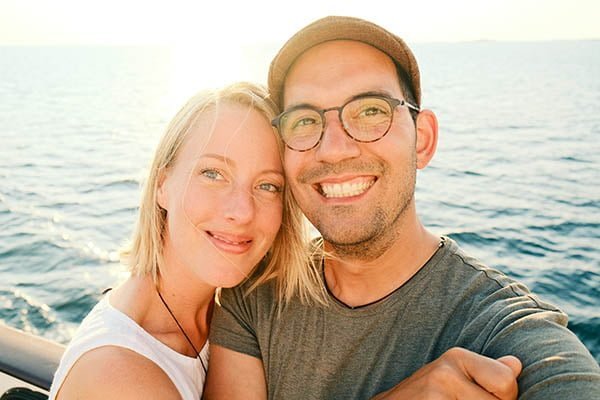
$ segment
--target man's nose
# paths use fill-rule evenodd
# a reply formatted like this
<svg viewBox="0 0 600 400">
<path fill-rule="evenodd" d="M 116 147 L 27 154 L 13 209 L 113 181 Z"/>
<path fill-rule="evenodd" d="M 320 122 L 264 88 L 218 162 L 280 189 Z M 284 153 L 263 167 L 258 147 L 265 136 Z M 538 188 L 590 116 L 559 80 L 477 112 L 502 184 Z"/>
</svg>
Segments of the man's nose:
<svg viewBox="0 0 600 400">
<path fill-rule="evenodd" d="M 346 132 L 338 116 L 338 110 L 331 110 L 326 115 L 325 125 L 322 139 L 316 150 L 316 157 L 318 161 L 330 163 L 336 163 L 346 159 L 358 157 L 360 154 L 360 144 L 351 138 Z"/>
</svg>

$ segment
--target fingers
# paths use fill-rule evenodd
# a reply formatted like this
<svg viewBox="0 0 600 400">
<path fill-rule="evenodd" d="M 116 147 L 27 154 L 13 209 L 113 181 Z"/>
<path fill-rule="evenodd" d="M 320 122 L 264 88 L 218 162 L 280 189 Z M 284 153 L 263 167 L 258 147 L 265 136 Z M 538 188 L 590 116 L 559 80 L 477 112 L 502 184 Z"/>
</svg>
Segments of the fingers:
<svg viewBox="0 0 600 400">
<path fill-rule="evenodd" d="M 520 372 L 521 368 L 521 364 L 519 360 L 512 356 L 506 356 L 496 360 L 459 348 L 453 348 L 443 355 L 448 357 L 462 369 L 466 377 L 471 380 L 484 390 L 502 400 L 515 399 L 518 394 L 518 388 L 516 378 Z"/>
<path fill-rule="evenodd" d="M 497 361 L 498 361 L 509 367 L 513 372 L 515 378 L 517 378 L 521 372 L 522 370 L 522 364 L 519 359 L 513 356 L 509 355 L 508 356 L 504 356 L 497 359 Z"/>
<path fill-rule="evenodd" d="M 388 391 L 379 394 L 372 400 L 397 399 L 425 399 L 430 400 L 434 399 L 489 400 L 513 400 L 517 398 L 518 388 L 516 379 L 522 368 L 521 363 L 516 357 L 506 356 L 495 360 L 461 348 L 454 348 L 449 350 L 436 360 L 426 365 Z"/>
<path fill-rule="evenodd" d="M 472 400 L 498 400 L 498 397 L 488 392 L 476 383 L 469 381 L 465 381 L 461 384 L 456 386 L 455 390 L 450 393 L 446 392 L 440 394 L 440 399 L 449 399 Z M 500 399 L 505 400 L 502 396 Z M 510 400 L 511 398 L 505 398 Z M 516 399 L 516 397 L 512 398 Z"/>
<path fill-rule="evenodd" d="M 465 379 L 451 386 L 446 386 L 437 382 L 432 382 L 429 380 L 423 381 L 419 380 L 414 382 L 403 382 L 395 387 L 370 399 L 372 400 L 403 400 L 407 399 L 414 400 L 454 400 L 458 399 L 463 400 L 498 400 L 498 398 L 484 390 L 477 384 Z"/>
</svg>

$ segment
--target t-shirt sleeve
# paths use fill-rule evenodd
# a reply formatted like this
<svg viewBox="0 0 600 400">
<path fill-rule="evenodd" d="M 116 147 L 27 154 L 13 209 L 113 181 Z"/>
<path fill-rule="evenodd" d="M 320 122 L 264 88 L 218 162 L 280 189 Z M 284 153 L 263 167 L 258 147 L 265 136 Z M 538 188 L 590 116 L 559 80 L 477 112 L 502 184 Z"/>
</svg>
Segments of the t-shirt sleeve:
<svg viewBox="0 0 600 400">
<path fill-rule="evenodd" d="M 520 400 L 577 399 L 600 399 L 600 367 L 580 340 L 567 328 L 567 317 L 564 313 L 534 296 L 524 287 L 518 284 L 512 284 L 497 291 L 481 303 L 486 307 L 478 309 L 479 315 L 470 328 L 478 331 L 479 335 L 485 335 L 482 353 L 494 359 L 506 355 L 513 355 L 519 358 L 524 366 L 518 379 Z"/>
<path fill-rule="evenodd" d="M 520 391 L 519 400 L 573 399 L 600 399 L 600 368 L 589 352 L 576 336 L 563 325 L 559 315 L 556 311 L 540 311 L 519 318 L 505 326 L 489 343 L 488 350 L 503 348 L 506 353 L 516 355 L 522 362 L 524 367 L 518 379 Z"/>
<path fill-rule="evenodd" d="M 256 318 L 255 299 L 256 291 L 245 295 L 244 285 L 231 289 L 225 289 L 221 290 L 220 305 L 216 303 L 211 324 L 209 340 L 211 344 L 215 344 L 237 352 L 243 353 L 261 359 L 260 349 L 255 328 Z"/>
</svg>

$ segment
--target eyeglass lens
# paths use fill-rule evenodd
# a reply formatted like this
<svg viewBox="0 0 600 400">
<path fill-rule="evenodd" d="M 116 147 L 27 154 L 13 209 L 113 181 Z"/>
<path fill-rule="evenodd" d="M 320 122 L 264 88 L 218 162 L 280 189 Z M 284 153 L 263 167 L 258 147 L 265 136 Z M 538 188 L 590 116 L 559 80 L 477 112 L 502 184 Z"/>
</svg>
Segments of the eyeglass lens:
<svg viewBox="0 0 600 400">
<path fill-rule="evenodd" d="M 370 142 L 378 140 L 387 133 L 392 120 L 393 110 L 390 104 L 385 99 L 376 97 L 363 97 L 351 101 L 343 106 L 339 112 L 342 124 L 347 134 L 356 140 L 362 142 Z M 281 118 L 279 127 L 284 141 L 291 148 L 297 150 L 306 150 L 316 146 L 320 139 L 325 126 L 324 113 L 310 108 L 299 108 L 288 112 Z"/>
</svg>

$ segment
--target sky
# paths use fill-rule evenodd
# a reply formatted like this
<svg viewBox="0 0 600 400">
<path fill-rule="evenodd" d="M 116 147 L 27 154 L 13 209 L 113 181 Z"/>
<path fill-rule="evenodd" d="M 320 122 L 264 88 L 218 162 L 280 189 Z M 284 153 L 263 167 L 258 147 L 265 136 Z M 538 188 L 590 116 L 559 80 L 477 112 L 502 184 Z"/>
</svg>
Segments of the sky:
<svg viewBox="0 0 600 400">
<path fill-rule="evenodd" d="M 143 0 L 0 0 L 0 45 L 156 45 L 168 47 L 172 66 L 169 74 L 171 93 L 167 102 L 175 107 L 201 87 L 217 87 L 236 80 L 247 80 L 265 83 L 266 71 L 272 57 L 286 40 L 305 25 L 326 15 L 348 15 L 370 20 L 397 34 L 410 44 L 433 42 L 452 42 L 486 40 L 520 41 L 545 40 L 600 39 L 600 0 L 450 0 L 444 1 L 422 0 L 299 0 L 295 1 L 237 0 L 173 0 L 165 1 Z"/>
<path fill-rule="evenodd" d="M 216 47 L 262 43 L 275 41 L 280 44 L 298 29 L 316 19 L 331 14 L 356 16 L 371 20 L 393 31 L 410 43 L 423 42 L 448 42 L 482 40 L 533 40 L 600 39 L 600 0 L 450 0 L 444 1 L 422 0 L 360 0 L 235 1 L 171 0 L 167 1 L 111 0 L 96 1 L 84 0 L 0 0 L 0 45 L 158 45 L 177 46 L 183 43 L 211 42 Z"/>
</svg>

